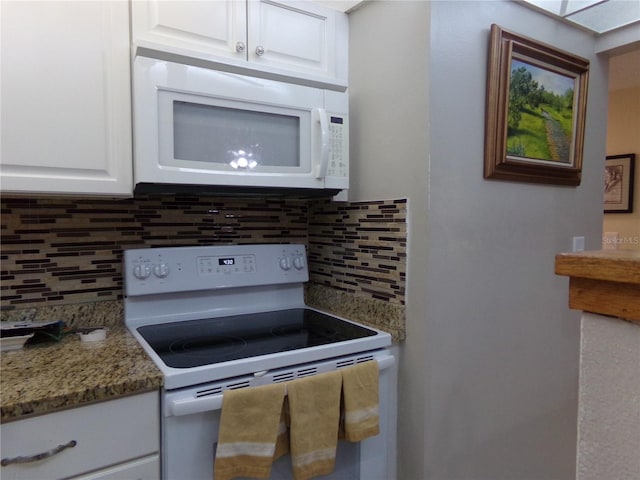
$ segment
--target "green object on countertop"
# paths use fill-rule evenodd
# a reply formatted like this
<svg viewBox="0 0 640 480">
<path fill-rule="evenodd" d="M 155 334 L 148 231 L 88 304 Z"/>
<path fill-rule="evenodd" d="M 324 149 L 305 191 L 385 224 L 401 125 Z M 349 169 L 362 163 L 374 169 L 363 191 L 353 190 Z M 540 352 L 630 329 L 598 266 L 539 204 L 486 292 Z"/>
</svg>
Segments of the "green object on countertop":
<svg viewBox="0 0 640 480">
<path fill-rule="evenodd" d="M 60 320 L 56 322 L 32 329 L 33 336 L 26 343 L 26 345 L 38 344 L 41 343 L 55 341 L 60 341 L 66 334 L 65 328 L 66 326 L 65 322 Z"/>
</svg>

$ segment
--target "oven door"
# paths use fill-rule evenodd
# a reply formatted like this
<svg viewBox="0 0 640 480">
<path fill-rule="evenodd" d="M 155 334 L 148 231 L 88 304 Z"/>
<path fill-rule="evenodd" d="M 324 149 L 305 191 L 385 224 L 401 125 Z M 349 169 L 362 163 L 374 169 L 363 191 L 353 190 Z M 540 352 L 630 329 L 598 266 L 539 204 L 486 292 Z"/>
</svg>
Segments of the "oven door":
<svg viewBox="0 0 640 480">
<path fill-rule="evenodd" d="M 213 470 L 222 401 L 222 394 L 204 395 L 198 392 L 219 391 L 221 383 L 178 390 L 165 393 L 163 401 L 162 477 L 166 480 L 181 478 L 194 480 L 213 479 Z M 396 406 L 397 370 L 394 357 L 385 349 L 368 355 L 378 361 L 380 373 L 379 382 L 379 398 L 380 434 L 358 443 L 339 441 L 334 472 L 322 478 L 334 480 L 392 480 L 396 478 Z M 271 480 L 293 480 L 289 455 L 285 455 L 273 464 Z M 326 370 L 327 361 L 315 364 L 304 364 L 304 368 L 317 367 L 319 373 Z M 348 366 L 350 360 L 356 362 L 361 356 L 340 357 L 341 364 Z M 295 372 L 296 366 L 285 369 L 278 369 L 275 375 L 281 375 L 286 371 Z M 238 378 L 227 380 L 229 384 L 237 384 Z M 268 375 L 260 376 L 262 383 Z"/>
</svg>

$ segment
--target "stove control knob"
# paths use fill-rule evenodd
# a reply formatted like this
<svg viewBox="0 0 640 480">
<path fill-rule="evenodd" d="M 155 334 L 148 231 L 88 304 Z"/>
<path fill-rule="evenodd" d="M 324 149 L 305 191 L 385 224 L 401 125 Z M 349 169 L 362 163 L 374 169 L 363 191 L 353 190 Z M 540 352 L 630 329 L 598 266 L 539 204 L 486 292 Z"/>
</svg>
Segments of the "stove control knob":
<svg viewBox="0 0 640 480">
<path fill-rule="evenodd" d="M 304 269 L 305 265 L 305 260 L 303 256 L 298 256 L 294 258 L 293 263 L 294 267 L 298 270 L 300 270 Z"/>
<path fill-rule="evenodd" d="M 289 257 L 281 257 L 279 261 L 280 267 L 281 269 L 286 271 L 290 270 L 291 266 L 291 265 Z"/>
<path fill-rule="evenodd" d="M 151 268 L 146 264 L 139 264 L 134 267 L 133 274 L 137 279 L 143 280 L 149 277 L 151 273 Z"/>
<path fill-rule="evenodd" d="M 169 266 L 165 263 L 161 263 L 154 266 L 153 271 L 154 275 L 159 278 L 164 278 L 168 276 L 169 272 Z"/>
</svg>

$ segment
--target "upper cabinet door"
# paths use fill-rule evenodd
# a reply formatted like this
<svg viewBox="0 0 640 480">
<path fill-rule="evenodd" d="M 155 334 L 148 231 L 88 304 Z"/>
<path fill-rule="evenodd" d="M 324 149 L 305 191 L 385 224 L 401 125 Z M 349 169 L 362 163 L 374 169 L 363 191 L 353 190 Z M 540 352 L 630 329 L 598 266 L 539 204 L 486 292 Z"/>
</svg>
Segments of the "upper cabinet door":
<svg viewBox="0 0 640 480">
<path fill-rule="evenodd" d="M 127 1 L 78 2 L 60 1 L 31 2 L 2 0 L 0 4 L 1 56 L 1 127 L 0 180 L 3 193 L 12 192 L 117 195 L 130 195 L 132 191 L 132 164 L 129 27 Z"/>
<path fill-rule="evenodd" d="M 134 43 L 137 47 L 146 47 L 152 49 L 160 49 L 174 53 L 206 59 L 219 58 L 246 61 L 246 0 L 236 0 L 194 1 L 188 0 L 132 0 L 132 27 Z"/>
<path fill-rule="evenodd" d="M 348 22 L 346 14 L 320 5 L 309 0 L 218 0 L 214 1 L 166 0 L 132 0 L 132 21 L 133 43 L 136 52 L 156 57 L 158 51 L 188 57 L 182 61 L 188 62 L 193 58 L 209 62 L 212 69 L 224 64 L 224 69 L 242 73 L 260 72 L 283 77 L 302 83 L 319 83 L 344 89 L 347 85 L 348 57 Z"/>
<path fill-rule="evenodd" d="M 340 67 L 346 65 L 348 44 L 346 18 L 344 14 L 310 2 L 290 1 L 248 0 L 248 59 L 264 66 L 279 67 L 315 75 L 335 78 L 346 82 L 346 71 Z"/>
</svg>

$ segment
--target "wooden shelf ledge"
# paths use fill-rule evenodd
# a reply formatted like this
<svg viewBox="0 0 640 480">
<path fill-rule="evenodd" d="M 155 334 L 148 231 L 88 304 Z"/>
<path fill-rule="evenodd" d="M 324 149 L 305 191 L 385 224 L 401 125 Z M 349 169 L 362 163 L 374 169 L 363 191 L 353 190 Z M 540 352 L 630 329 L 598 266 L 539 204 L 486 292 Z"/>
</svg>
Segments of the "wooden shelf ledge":
<svg viewBox="0 0 640 480">
<path fill-rule="evenodd" d="M 565 253 L 557 255 L 555 261 L 555 274 L 570 276 L 569 297 L 569 308 L 618 317 L 640 323 L 640 251 L 612 251 L 604 250 L 587 252 Z"/>
</svg>

